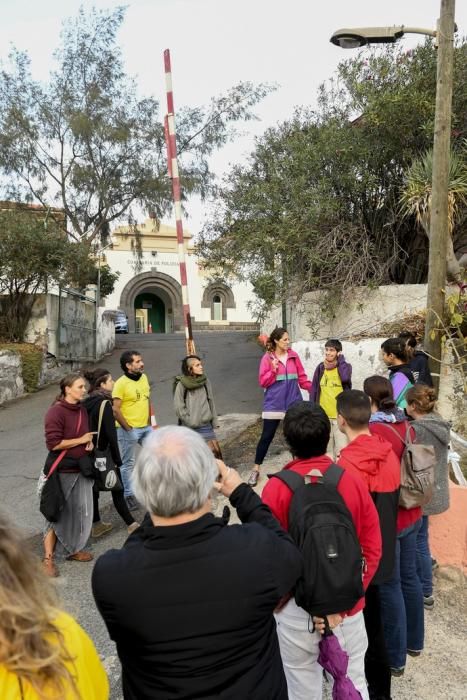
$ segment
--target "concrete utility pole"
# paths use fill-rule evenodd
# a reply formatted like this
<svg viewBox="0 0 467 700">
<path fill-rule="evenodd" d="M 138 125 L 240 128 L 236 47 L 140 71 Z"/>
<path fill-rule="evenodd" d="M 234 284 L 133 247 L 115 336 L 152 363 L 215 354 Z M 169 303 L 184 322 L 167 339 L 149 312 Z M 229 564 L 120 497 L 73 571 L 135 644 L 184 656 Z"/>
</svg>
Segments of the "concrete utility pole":
<svg viewBox="0 0 467 700">
<path fill-rule="evenodd" d="M 453 66 L 453 50 L 455 23 L 455 0 L 441 0 L 441 5 L 438 34 L 439 40 L 438 51 L 434 143 L 433 148 L 432 193 L 429 248 L 429 261 L 426 323 L 424 345 L 426 352 L 431 356 L 430 363 L 432 372 L 436 375 L 440 373 L 442 322 L 444 316 L 446 273 L 447 238 L 449 234 L 448 227 L 448 194 L 450 155 L 451 112 L 452 98 Z M 439 387 L 439 376 L 434 376 L 435 387 Z"/>
</svg>

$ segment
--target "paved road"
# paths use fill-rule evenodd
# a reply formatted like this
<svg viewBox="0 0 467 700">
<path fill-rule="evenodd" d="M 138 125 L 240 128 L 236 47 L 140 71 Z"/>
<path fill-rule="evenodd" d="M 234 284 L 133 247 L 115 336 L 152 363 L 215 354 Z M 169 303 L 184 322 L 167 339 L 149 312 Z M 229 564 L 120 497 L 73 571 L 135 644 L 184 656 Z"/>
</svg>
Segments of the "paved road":
<svg viewBox="0 0 467 700">
<path fill-rule="evenodd" d="M 43 416 L 57 393 L 57 387 L 53 386 L 0 408 L 0 510 L 9 516 L 11 522 L 24 529 L 32 539 L 33 547 L 40 553 L 41 516 L 38 511 L 35 492 L 38 475 L 46 454 L 43 435 Z M 242 416 L 238 416 L 236 421 L 226 414 L 251 414 L 259 414 L 262 394 L 257 383 L 257 368 L 261 351 L 247 333 L 228 333 L 206 332 L 197 334 L 197 351 L 205 361 L 206 370 L 212 382 L 219 415 L 225 414 L 222 438 L 237 429 Z M 121 335 L 116 338 L 118 346 L 112 355 L 99 364 L 108 368 L 114 376 L 120 376 L 119 357 L 122 349 L 135 348 L 141 351 L 145 360 L 145 370 L 150 378 L 159 424 L 175 422 L 172 407 L 172 376 L 179 371 L 180 362 L 184 355 L 184 339 L 182 335 L 148 336 Z M 112 689 L 112 700 L 120 700 L 120 667 L 113 644 L 95 607 L 90 588 L 92 565 L 75 562 L 63 562 L 59 565 L 61 576 L 56 582 L 65 607 L 76 617 L 94 641 L 108 671 Z M 110 505 L 109 494 L 102 494 L 101 511 L 114 525 L 114 531 L 100 540 L 91 540 L 90 547 L 95 557 L 110 548 L 119 548 L 126 539 L 126 529 Z"/>
<path fill-rule="evenodd" d="M 10 403 L 0 408 L 0 509 L 31 536 L 41 530 L 41 519 L 34 497 L 37 477 L 46 455 L 43 433 L 43 416 L 57 393 L 57 386 L 51 386 L 32 395 Z M 261 351 L 248 333 L 237 332 L 206 332 L 197 334 L 197 351 L 205 362 L 206 369 L 212 382 L 219 414 L 232 413 L 254 413 L 259 411 L 261 403 L 261 392 L 257 383 L 257 366 Z M 116 378 L 120 375 L 119 357 L 123 349 L 135 348 L 141 351 L 145 360 L 145 370 L 150 378 L 153 399 L 159 424 L 165 424 L 175 422 L 172 407 L 172 379 L 174 374 L 179 372 L 180 362 L 184 355 L 184 338 L 182 334 L 160 335 L 130 335 L 117 335 L 117 349 L 99 364 L 108 368 Z"/>
</svg>

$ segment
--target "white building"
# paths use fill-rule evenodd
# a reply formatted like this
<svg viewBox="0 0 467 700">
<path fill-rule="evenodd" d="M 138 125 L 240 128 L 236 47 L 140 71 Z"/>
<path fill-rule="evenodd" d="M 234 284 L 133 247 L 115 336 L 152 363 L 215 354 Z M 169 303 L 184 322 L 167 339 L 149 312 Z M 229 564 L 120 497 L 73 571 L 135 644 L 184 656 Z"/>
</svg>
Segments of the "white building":
<svg viewBox="0 0 467 700">
<path fill-rule="evenodd" d="M 110 309 L 121 309 L 127 314 L 130 332 L 171 332 L 183 330 L 184 324 L 176 232 L 174 228 L 161 224 L 158 229 L 153 219 L 148 219 L 137 227 L 138 235 L 127 226 L 118 227 L 112 234 L 113 246 L 105 252 L 105 261 L 114 272 L 121 272 L 115 286 L 114 292 L 106 298 L 105 305 Z M 256 330 L 257 326 L 247 305 L 254 295 L 251 285 L 244 283 L 227 284 L 221 280 L 213 281 L 213 276 L 201 267 L 194 252 L 190 233 L 184 232 L 189 298 L 193 329 L 235 329 Z M 133 250 L 139 245 L 141 250 L 140 261 Z"/>
</svg>

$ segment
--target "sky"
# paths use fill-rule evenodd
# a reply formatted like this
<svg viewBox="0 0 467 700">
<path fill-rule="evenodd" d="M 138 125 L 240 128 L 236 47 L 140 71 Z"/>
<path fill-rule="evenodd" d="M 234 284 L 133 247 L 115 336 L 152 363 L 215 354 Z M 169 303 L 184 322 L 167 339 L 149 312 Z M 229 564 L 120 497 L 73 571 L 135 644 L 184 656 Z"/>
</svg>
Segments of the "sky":
<svg viewBox="0 0 467 700">
<path fill-rule="evenodd" d="M 171 51 L 175 105 L 201 105 L 241 81 L 276 83 L 281 87 L 264 99 L 255 109 L 260 120 L 240 127 L 243 135 L 214 155 L 211 162 L 216 175 L 222 176 L 232 163 L 242 162 L 254 146 L 254 137 L 263 133 L 265 129 L 291 116 L 296 106 L 307 105 L 314 106 L 319 85 L 332 76 L 339 61 L 356 54 L 336 47 L 329 42 L 330 35 L 340 27 L 405 25 L 435 29 L 441 0 L 393 0 L 386 2 L 371 0 L 227 0 L 128 0 L 125 21 L 119 34 L 127 72 L 135 77 L 141 94 L 152 94 L 160 101 L 162 116 L 165 106 L 165 85 L 162 52 L 168 47 Z M 111 8 L 126 3 L 113 0 L 43 0 L 34 3 L 29 0 L 0 0 L 0 61 L 6 60 L 11 44 L 30 53 L 34 78 L 45 80 L 53 64 L 52 54 L 58 43 L 62 20 L 77 13 L 79 7 Z M 204 221 L 206 207 L 197 200 L 188 205 L 189 219 L 184 224 L 195 236 Z M 460 35 L 467 35 L 467 1 L 457 0 L 456 19 Z M 423 41 L 423 36 L 409 35 L 402 39 L 403 46 L 408 49 Z"/>
</svg>

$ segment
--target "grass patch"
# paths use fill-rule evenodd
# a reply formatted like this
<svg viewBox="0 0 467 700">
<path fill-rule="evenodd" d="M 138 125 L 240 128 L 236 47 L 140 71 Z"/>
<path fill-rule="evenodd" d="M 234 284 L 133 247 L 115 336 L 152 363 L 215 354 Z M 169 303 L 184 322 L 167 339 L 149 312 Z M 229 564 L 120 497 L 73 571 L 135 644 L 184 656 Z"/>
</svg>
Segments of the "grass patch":
<svg viewBox="0 0 467 700">
<path fill-rule="evenodd" d="M 37 391 L 39 382 L 40 373 L 42 366 L 43 355 L 41 350 L 35 345 L 26 343 L 20 343 L 0 342 L 0 350 L 10 350 L 20 355 L 22 363 L 22 374 L 25 390 L 30 393 Z"/>
</svg>

